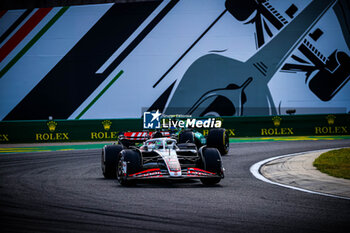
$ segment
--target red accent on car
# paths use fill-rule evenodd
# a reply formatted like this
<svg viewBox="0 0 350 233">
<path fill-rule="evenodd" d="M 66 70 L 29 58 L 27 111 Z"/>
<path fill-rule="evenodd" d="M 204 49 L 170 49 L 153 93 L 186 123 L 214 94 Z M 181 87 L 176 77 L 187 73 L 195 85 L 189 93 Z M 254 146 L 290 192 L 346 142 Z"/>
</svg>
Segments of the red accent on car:
<svg viewBox="0 0 350 233">
<path fill-rule="evenodd" d="M 129 140 L 145 140 L 149 139 L 154 132 L 125 132 L 124 135 L 125 138 Z M 170 136 L 170 132 L 166 131 L 160 131 L 164 137 L 168 137 Z"/>
<path fill-rule="evenodd" d="M 196 176 L 207 176 L 216 175 L 216 173 L 210 172 L 202 169 L 196 168 L 188 168 L 187 171 L 187 176 L 195 177 Z"/>
<path fill-rule="evenodd" d="M 150 173 L 156 172 L 160 172 L 160 169 L 158 168 L 152 168 L 154 169 L 149 169 L 139 172 L 129 175 L 130 176 L 137 176 L 142 175 L 142 176 L 146 175 Z"/>
</svg>

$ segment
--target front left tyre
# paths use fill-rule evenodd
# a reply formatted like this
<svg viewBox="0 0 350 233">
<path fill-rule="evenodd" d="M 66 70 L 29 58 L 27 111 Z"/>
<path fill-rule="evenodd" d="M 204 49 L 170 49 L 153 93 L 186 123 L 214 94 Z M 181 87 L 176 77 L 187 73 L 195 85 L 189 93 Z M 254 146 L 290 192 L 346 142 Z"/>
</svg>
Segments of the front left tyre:
<svg viewBox="0 0 350 233">
<path fill-rule="evenodd" d="M 101 160 L 101 166 L 102 172 L 105 178 L 109 179 L 116 178 L 116 172 L 117 162 L 119 159 L 119 154 L 123 149 L 124 148 L 120 145 L 107 145 L 102 149 Z"/>
<path fill-rule="evenodd" d="M 121 185 L 125 186 L 129 186 L 135 184 L 134 180 L 130 179 L 130 175 L 134 174 L 140 171 L 141 171 L 142 165 L 142 160 L 141 155 L 137 150 L 133 150 L 128 149 L 124 150 L 120 153 L 120 158 L 118 163 L 116 175 L 117 175 L 117 179 Z"/>
</svg>

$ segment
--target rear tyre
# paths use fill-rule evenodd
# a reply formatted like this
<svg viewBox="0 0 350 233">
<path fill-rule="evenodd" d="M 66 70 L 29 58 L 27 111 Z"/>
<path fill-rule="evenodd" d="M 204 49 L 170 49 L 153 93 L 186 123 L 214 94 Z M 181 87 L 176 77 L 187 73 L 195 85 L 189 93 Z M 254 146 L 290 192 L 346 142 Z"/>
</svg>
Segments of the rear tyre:
<svg viewBox="0 0 350 233">
<path fill-rule="evenodd" d="M 125 186 L 129 186 L 135 184 L 135 180 L 130 179 L 129 175 L 136 173 L 140 171 L 141 171 L 142 164 L 141 166 L 142 160 L 141 156 L 139 152 L 134 150 L 123 150 L 119 161 L 118 163 L 116 175 L 117 175 L 117 179 L 121 185 Z"/>
<path fill-rule="evenodd" d="M 209 147 L 213 147 L 218 149 L 222 155 L 224 155 L 228 153 L 229 149 L 229 139 L 228 132 L 223 128 L 219 128 L 217 129 L 211 129 L 209 132 L 207 139 L 207 146 Z"/>
<path fill-rule="evenodd" d="M 192 131 L 190 130 L 185 130 L 181 132 L 180 132 L 179 136 L 179 140 L 178 143 L 195 143 L 194 135 Z"/>
<path fill-rule="evenodd" d="M 210 148 L 204 147 L 202 150 L 202 157 L 203 169 L 207 171 L 215 173 L 221 177 L 209 178 L 202 178 L 200 179 L 203 184 L 208 185 L 213 185 L 219 183 L 223 177 L 223 172 L 221 156 L 219 152 L 216 148 Z"/>
<path fill-rule="evenodd" d="M 101 166 L 102 172 L 105 178 L 109 179 L 116 178 L 116 174 L 117 162 L 119 159 L 119 154 L 123 149 L 124 148 L 120 145 L 107 145 L 102 149 L 101 160 Z"/>
<path fill-rule="evenodd" d="M 162 138 L 163 136 L 161 132 L 157 131 L 152 134 L 152 138 Z"/>
<path fill-rule="evenodd" d="M 199 148 L 203 145 L 200 139 L 199 139 L 195 137 L 195 133 L 191 130 L 184 130 L 186 131 L 182 131 L 179 136 L 179 142 L 177 143 L 193 143 L 195 144 L 197 148 Z"/>
<path fill-rule="evenodd" d="M 176 145 L 180 148 L 178 149 L 191 150 L 197 150 L 197 146 L 193 143 L 179 143 Z"/>
</svg>

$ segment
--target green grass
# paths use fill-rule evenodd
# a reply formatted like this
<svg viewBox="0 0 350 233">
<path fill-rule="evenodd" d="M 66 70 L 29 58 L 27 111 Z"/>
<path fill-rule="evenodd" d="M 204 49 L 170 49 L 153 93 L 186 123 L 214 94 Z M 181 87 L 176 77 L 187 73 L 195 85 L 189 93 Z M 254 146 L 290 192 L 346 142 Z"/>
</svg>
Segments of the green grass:
<svg viewBox="0 0 350 233">
<path fill-rule="evenodd" d="M 324 173 L 328 174 L 332 176 L 341 178 L 350 179 L 350 148 L 345 148 L 343 149 L 335 150 L 327 152 L 322 154 L 314 161 L 313 165 L 319 170 Z"/>
</svg>

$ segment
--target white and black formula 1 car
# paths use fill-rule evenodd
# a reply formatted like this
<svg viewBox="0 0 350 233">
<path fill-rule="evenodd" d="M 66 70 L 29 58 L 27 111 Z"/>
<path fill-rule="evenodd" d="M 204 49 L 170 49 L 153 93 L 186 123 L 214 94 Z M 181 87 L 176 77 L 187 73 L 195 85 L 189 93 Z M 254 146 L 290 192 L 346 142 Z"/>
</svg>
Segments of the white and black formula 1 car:
<svg viewBox="0 0 350 233">
<path fill-rule="evenodd" d="M 136 183 L 137 180 L 154 179 L 200 179 L 203 184 L 208 185 L 213 185 L 219 183 L 224 176 L 224 169 L 222 163 L 221 155 L 218 149 L 213 147 L 209 147 L 206 145 L 202 146 L 198 149 L 194 143 L 177 143 L 176 139 L 170 138 L 170 132 L 162 132 L 162 137 L 159 136 L 159 132 L 154 133 L 150 132 L 127 132 L 120 136 L 118 142 L 112 145 L 106 145 L 102 150 L 101 166 L 104 177 L 112 179 L 116 178 L 121 185 L 127 186 Z"/>
</svg>

